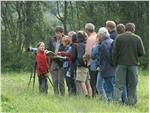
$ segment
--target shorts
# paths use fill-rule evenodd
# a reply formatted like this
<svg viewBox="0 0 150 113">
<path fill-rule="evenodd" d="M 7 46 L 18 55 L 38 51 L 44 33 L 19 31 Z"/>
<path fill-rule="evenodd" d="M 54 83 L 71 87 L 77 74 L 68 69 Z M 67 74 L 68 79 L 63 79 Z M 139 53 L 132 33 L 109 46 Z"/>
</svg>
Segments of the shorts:
<svg viewBox="0 0 150 113">
<path fill-rule="evenodd" d="M 81 82 L 85 82 L 90 79 L 90 77 L 89 73 L 88 68 L 82 67 L 77 67 L 77 71 L 76 80 Z"/>
</svg>

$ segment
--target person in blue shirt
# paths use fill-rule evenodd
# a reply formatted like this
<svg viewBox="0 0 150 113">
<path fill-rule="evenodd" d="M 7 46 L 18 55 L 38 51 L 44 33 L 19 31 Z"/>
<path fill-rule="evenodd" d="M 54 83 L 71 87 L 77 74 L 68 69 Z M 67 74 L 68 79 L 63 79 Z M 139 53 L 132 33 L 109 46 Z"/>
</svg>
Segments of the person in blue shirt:
<svg viewBox="0 0 150 113">
<path fill-rule="evenodd" d="M 70 45 L 70 41 L 71 42 L 69 37 L 68 36 L 64 36 L 66 37 L 63 37 L 62 41 L 63 45 L 63 50 L 59 52 L 58 51 L 58 55 L 60 55 L 66 57 L 66 59 L 63 63 L 64 74 L 65 76 L 66 82 L 68 89 L 68 94 L 70 95 L 75 94 L 74 89 L 75 85 L 75 82 L 71 75 L 71 71 L 72 61 L 72 46 Z M 74 85 L 72 85 L 73 83 Z"/>
<path fill-rule="evenodd" d="M 101 27 L 98 32 L 97 34 L 100 38 L 101 36 L 101 44 L 99 54 L 100 52 L 99 57 L 99 66 L 101 71 L 100 72 L 100 76 L 104 79 L 106 87 L 107 87 L 107 92 L 106 90 L 107 96 L 107 100 L 110 101 L 113 99 L 114 84 L 115 74 L 115 70 L 113 66 L 112 67 L 112 62 L 110 62 L 110 54 L 109 49 L 110 51 L 111 44 L 113 41 L 110 37 L 108 30 L 104 27 Z"/>
</svg>

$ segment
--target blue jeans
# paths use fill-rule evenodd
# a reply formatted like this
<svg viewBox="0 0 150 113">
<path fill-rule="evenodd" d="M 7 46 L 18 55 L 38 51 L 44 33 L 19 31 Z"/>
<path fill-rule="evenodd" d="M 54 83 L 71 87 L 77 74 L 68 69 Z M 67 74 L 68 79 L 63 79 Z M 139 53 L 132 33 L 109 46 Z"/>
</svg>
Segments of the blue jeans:
<svg viewBox="0 0 150 113">
<path fill-rule="evenodd" d="M 111 77 L 107 77 L 103 78 L 105 82 L 105 84 L 107 88 L 106 92 L 107 96 L 107 98 L 109 101 L 113 99 L 114 85 L 114 81 L 115 77 L 113 76 L 109 76 Z"/>
<path fill-rule="evenodd" d="M 96 86 L 97 90 L 100 95 L 105 98 L 107 97 L 105 92 L 104 85 L 104 79 L 101 77 L 100 72 L 98 72 Z"/>
<path fill-rule="evenodd" d="M 109 99 L 107 100 L 112 100 L 113 96 L 114 86 L 114 75 L 113 77 L 109 77 L 105 78 L 101 77 L 100 73 L 98 73 L 97 80 L 96 88 L 97 88 L 99 94 L 103 97 Z"/>
</svg>

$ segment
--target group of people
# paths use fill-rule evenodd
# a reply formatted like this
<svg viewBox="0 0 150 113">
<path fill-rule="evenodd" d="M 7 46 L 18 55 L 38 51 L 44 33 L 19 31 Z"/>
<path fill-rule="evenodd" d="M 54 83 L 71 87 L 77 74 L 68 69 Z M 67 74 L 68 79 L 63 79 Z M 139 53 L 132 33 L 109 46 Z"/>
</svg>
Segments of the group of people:
<svg viewBox="0 0 150 113">
<path fill-rule="evenodd" d="M 38 50 L 36 56 L 36 61 L 37 65 L 36 67 L 37 73 L 39 80 L 39 88 L 40 92 L 48 93 L 48 82 L 47 84 L 48 70 L 49 70 L 52 78 L 54 93 L 56 95 L 65 95 L 65 89 L 64 80 L 67 86 L 69 95 L 77 95 L 82 94 L 89 98 L 95 97 L 96 95 L 100 95 L 101 98 L 107 100 L 107 101 L 122 102 L 126 104 L 133 105 L 137 103 L 137 92 L 138 74 L 137 76 L 138 57 L 145 55 L 144 47 L 141 39 L 138 35 L 134 34 L 135 28 L 134 23 L 127 23 L 126 25 L 120 24 L 116 25 L 115 21 L 107 21 L 106 26 L 100 28 L 96 34 L 95 30 L 95 26 L 91 23 L 87 23 L 85 26 L 85 30 L 76 32 L 72 31 L 69 32 L 68 35 L 64 35 L 64 31 L 63 27 L 58 26 L 55 30 L 55 36 L 49 39 L 48 47 L 47 50 L 52 51 L 58 55 L 66 58 L 64 60 L 53 57 L 47 56 L 45 50 L 45 46 L 44 42 L 39 42 L 37 45 Z"/>
</svg>

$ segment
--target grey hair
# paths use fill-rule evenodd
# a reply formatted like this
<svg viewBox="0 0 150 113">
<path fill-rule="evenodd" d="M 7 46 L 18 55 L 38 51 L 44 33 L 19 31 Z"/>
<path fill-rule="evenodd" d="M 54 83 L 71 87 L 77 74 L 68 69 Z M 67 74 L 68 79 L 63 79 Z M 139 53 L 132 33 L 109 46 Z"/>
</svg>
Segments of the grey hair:
<svg viewBox="0 0 150 113">
<path fill-rule="evenodd" d="M 93 32 L 95 29 L 95 28 L 94 24 L 90 23 L 88 23 L 85 25 L 85 29 L 89 31 L 89 32 Z"/>
<path fill-rule="evenodd" d="M 128 23 L 125 25 L 126 31 L 129 31 L 134 32 L 135 30 L 135 24 L 133 23 Z"/>
<path fill-rule="evenodd" d="M 74 31 L 70 31 L 67 33 L 76 34 L 76 32 Z"/>
<path fill-rule="evenodd" d="M 107 29 L 105 28 L 107 27 L 101 27 L 98 32 L 97 35 L 101 37 L 109 37 L 110 35 Z"/>
</svg>

